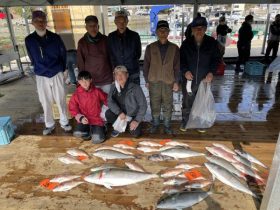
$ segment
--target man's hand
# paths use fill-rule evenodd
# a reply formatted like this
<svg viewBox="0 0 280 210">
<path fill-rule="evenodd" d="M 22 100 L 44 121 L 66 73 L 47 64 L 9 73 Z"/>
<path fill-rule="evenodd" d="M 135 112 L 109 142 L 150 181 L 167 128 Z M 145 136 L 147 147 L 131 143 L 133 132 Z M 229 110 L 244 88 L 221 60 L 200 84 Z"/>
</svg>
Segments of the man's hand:
<svg viewBox="0 0 280 210">
<path fill-rule="evenodd" d="M 119 116 L 121 120 L 125 120 L 126 119 L 126 115 L 123 113 L 122 112 Z"/>
<path fill-rule="evenodd" d="M 185 78 L 188 80 L 193 80 L 193 76 L 191 72 L 189 71 L 188 70 L 185 74 Z"/>
<path fill-rule="evenodd" d="M 213 74 L 210 72 L 209 72 L 206 77 L 206 82 L 211 83 L 213 79 Z"/>
<path fill-rule="evenodd" d="M 148 90 L 149 88 L 149 83 L 146 83 L 145 86 Z"/>
<path fill-rule="evenodd" d="M 179 90 L 179 86 L 178 83 L 175 82 L 173 85 L 173 91 L 177 92 Z"/>
<path fill-rule="evenodd" d="M 86 125 L 87 124 L 89 123 L 87 118 L 85 117 L 83 117 L 81 121 L 81 123 Z"/>
<path fill-rule="evenodd" d="M 130 123 L 130 130 L 137 130 L 135 129 L 139 126 L 139 122 L 138 122 L 134 120 Z"/>
</svg>

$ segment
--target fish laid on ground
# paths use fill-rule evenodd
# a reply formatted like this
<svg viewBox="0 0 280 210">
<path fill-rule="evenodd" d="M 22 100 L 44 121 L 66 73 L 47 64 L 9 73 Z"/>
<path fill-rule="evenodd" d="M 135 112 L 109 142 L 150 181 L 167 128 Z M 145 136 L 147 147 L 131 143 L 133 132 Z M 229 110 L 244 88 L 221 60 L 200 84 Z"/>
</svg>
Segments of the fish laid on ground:
<svg viewBox="0 0 280 210">
<path fill-rule="evenodd" d="M 144 152 L 144 153 L 157 152 L 160 150 L 154 147 L 146 146 L 140 146 L 136 148 L 138 149 L 137 150 Z"/>
<path fill-rule="evenodd" d="M 211 144 L 216 147 L 217 147 L 221 148 L 227 152 L 232 154 L 235 155 L 236 153 L 232 150 L 226 146 L 222 144 L 216 143 Z"/>
<path fill-rule="evenodd" d="M 148 160 L 153 161 L 167 161 L 174 160 L 174 158 L 166 155 L 156 154 L 152 154 L 154 155 L 148 156 Z"/>
<path fill-rule="evenodd" d="M 188 144 L 176 141 L 168 141 L 170 142 L 166 142 L 165 145 L 172 146 L 180 146 L 189 148 L 189 145 Z"/>
<path fill-rule="evenodd" d="M 138 143 L 140 144 L 139 145 L 143 146 L 158 147 L 162 147 L 162 145 L 158 143 L 150 141 L 142 141 Z"/>
<path fill-rule="evenodd" d="M 53 192 L 59 192 L 71 190 L 73 188 L 83 183 L 86 183 L 83 181 L 66 181 L 68 182 L 64 182 L 59 185 L 53 189 Z"/>
<path fill-rule="evenodd" d="M 185 170 L 181 168 L 169 168 L 171 169 L 166 169 L 160 172 L 160 176 L 164 178 L 173 177 L 178 175 L 184 172 Z"/>
<path fill-rule="evenodd" d="M 227 160 L 227 161 L 232 163 L 233 162 L 238 162 L 236 161 L 238 160 L 234 159 L 233 154 L 227 152 L 221 148 L 217 147 L 205 147 L 207 151 L 214 155 L 224 159 Z"/>
<path fill-rule="evenodd" d="M 115 165 L 109 164 L 104 164 L 98 167 L 96 167 L 89 169 L 93 172 L 98 171 L 106 169 L 116 168 L 120 168 L 120 167 Z"/>
<path fill-rule="evenodd" d="M 142 166 L 135 162 L 125 162 L 125 164 L 129 169 L 141 172 L 146 172 L 144 168 Z"/>
<path fill-rule="evenodd" d="M 211 183 L 212 185 L 212 182 L 208 180 L 195 180 L 193 181 L 188 182 L 186 185 L 184 185 L 185 190 L 186 189 L 199 189 L 204 188 L 210 185 Z"/>
<path fill-rule="evenodd" d="M 84 151 L 85 150 L 78 149 L 74 148 L 76 149 L 71 149 L 67 150 L 66 154 L 67 153 L 68 154 L 76 157 L 79 156 L 89 157 L 89 154 Z"/>
<path fill-rule="evenodd" d="M 133 155 L 133 153 L 124 149 L 110 146 L 102 146 L 100 147 L 96 149 L 95 148 L 95 152 L 102 150 L 112 150 L 123 153 L 129 155 Z"/>
<path fill-rule="evenodd" d="M 55 182 L 59 183 L 66 182 L 71 180 L 76 179 L 80 177 L 79 175 L 59 175 L 61 176 L 57 176 L 51 179 L 50 182 Z"/>
<path fill-rule="evenodd" d="M 176 186 L 181 185 L 190 181 L 185 177 L 186 178 L 177 177 L 173 177 L 168 179 L 166 180 L 165 180 L 163 184 L 166 185 L 174 185 Z"/>
<path fill-rule="evenodd" d="M 201 153 L 188 149 L 181 147 L 176 147 L 174 148 L 168 149 L 160 152 L 160 154 L 165 155 L 172 157 L 176 159 L 183 158 L 195 157 L 199 156 L 203 156 L 206 154 Z"/>
<path fill-rule="evenodd" d="M 186 163 L 183 163 L 176 165 L 175 168 L 181 168 L 187 170 L 194 169 L 192 168 L 197 168 L 201 167 L 201 165 L 191 164 Z"/>
<path fill-rule="evenodd" d="M 206 198 L 211 194 L 213 193 L 209 192 L 188 192 L 183 191 L 185 192 L 175 193 L 177 194 L 172 194 L 165 198 L 160 200 L 157 205 L 157 208 L 162 209 L 174 209 L 181 210 L 192 206 L 200 202 Z"/>
<path fill-rule="evenodd" d="M 230 172 L 245 180 L 246 180 L 246 178 L 243 173 L 242 173 L 235 167 L 229 162 L 222 158 L 215 156 L 206 156 L 206 159 L 212 163 L 214 163 L 224 168 Z"/>
<path fill-rule="evenodd" d="M 166 145 L 164 146 L 160 148 L 159 147 L 159 151 L 164 151 L 168 149 L 177 148 L 186 148 L 182 146 L 174 146 L 170 145 Z"/>
<path fill-rule="evenodd" d="M 202 176 L 199 176 L 195 178 L 190 181 L 193 181 L 206 180 L 206 178 Z M 184 173 L 178 175 L 179 178 L 183 178 L 188 179 Z"/>
<path fill-rule="evenodd" d="M 257 198 L 258 196 L 249 189 L 246 185 L 242 184 L 236 176 L 224 168 L 214 163 L 206 162 L 208 163 L 204 163 L 207 168 L 212 174 L 214 176 L 219 180 L 225 184 L 230 186 L 237 190 L 241 191 L 248 194 L 252 195 L 252 196 Z"/>
<path fill-rule="evenodd" d="M 257 174 L 257 172 L 256 172 L 249 167 L 241 163 L 237 162 L 238 163 L 232 163 L 233 166 L 241 172 L 245 174 L 260 180 L 260 181 L 264 182 L 264 179 Z"/>
<path fill-rule="evenodd" d="M 97 171 L 92 173 L 84 178 L 84 180 L 90 183 L 96 184 L 98 185 L 102 185 L 109 189 L 110 189 L 115 186 L 124 186 L 144 181 L 150 179 L 159 177 L 158 176 L 158 175 L 145 172 L 145 173 L 127 169 L 107 169 L 105 170 Z"/>
<path fill-rule="evenodd" d="M 66 155 L 59 157 L 58 160 L 66 164 L 83 164 L 81 161 L 72 156 L 68 155 Z"/>
<path fill-rule="evenodd" d="M 184 186 L 167 186 L 163 188 L 162 193 L 163 194 L 173 194 L 181 192 L 185 190 Z"/>
<path fill-rule="evenodd" d="M 259 171 L 258 168 L 255 167 L 252 162 L 251 162 L 245 158 L 244 158 L 241 156 L 237 155 L 233 155 L 234 158 L 239 162 L 247 166 L 252 168 L 257 171 Z"/>
<path fill-rule="evenodd" d="M 135 157 L 136 156 L 126 154 L 113 150 L 107 149 L 103 149 L 105 150 L 100 150 L 93 153 L 94 156 L 99 157 L 103 159 L 105 162 L 108 159 L 134 159 Z"/>
<path fill-rule="evenodd" d="M 124 144 L 116 144 L 114 145 L 113 146 L 113 147 L 123 149 L 129 149 L 134 150 L 135 148 L 131 146 Z"/>
<path fill-rule="evenodd" d="M 239 155 L 245 158 L 251 162 L 252 162 L 261 166 L 265 168 L 268 168 L 266 165 L 261 162 L 256 158 L 250 154 L 244 151 L 241 151 L 236 149 L 235 152 Z"/>
</svg>

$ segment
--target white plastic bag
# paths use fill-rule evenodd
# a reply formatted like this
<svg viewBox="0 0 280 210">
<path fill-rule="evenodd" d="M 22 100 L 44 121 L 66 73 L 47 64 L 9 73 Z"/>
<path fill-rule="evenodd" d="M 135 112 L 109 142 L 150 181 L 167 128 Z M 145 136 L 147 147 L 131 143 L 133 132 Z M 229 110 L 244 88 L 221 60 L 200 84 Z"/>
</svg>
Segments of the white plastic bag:
<svg viewBox="0 0 280 210">
<path fill-rule="evenodd" d="M 130 116 L 126 116 L 126 119 L 122 120 L 121 120 L 119 116 L 115 122 L 114 122 L 113 126 L 114 130 L 115 130 L 121 133 L 125 132 L 127 126 L 127 122 L 131 121 L 132 118 Z"/>
<path fill-rule="evenodd" d="M 211 83 L 206 83 L 208 82 L 201 81 L 198 91 L 196 96 L 190 113 L 189 120 L 186 127 L 187 129 L 192 128 L 207 128 L 211 127 L 214 123 L 216 118 L 215 103 L 213 95 L 211 91 Z"/>
<path fill-rule="evenodd" d="M 276 82 L 277 84 L 278 80 L 278 75 L 280 71 L 280 57 L 277 57 L 269 66 L 266 70 L 265 73 L 265 80 L 264 80 L 266 84 L 270 71 L 271 73 L 272 71 L 272 77 L 271 81 L 274 82 Z"/>
<path fill-rule="evenodd" d="M 107 106 L 103 104 L 102 107 L 101 111 L 100 116 L 104 121 L 107 121 L 105 115 L 106 111 L 109 109 L 108 106 Z"/>
</svg>

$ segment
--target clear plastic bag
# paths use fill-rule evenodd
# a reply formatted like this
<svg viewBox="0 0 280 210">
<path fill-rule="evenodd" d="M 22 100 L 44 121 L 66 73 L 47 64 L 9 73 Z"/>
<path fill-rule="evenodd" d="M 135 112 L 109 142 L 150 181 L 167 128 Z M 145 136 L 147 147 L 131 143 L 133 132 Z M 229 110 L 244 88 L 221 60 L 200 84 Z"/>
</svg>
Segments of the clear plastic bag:
<svg viewBox="0 0 280 210">
<path fill-rule="evenodd" d="M 211 91 L 211 83 L 206 83 L 208 82 L 201 81 L 198 91 L 196 96 L 190 113 L 189 120 L 186 127 L 187 129 L 192 128 L 207 128 L 211 127 L 214 123 L 216 118 L 215 103 L 213 95 Z"/>
<path fill-rule="evenodd" d="M 122 120 L 121 120 L 119 116 L 115 122 L 114 122 L 113 126 L 114 130 L 115 130 L 121 133 L 125 132 L 127 126 L 127 122 L 131 121 L 132 118 L 130 116 L 126 116 L 126 119 Z"/>
</svg>

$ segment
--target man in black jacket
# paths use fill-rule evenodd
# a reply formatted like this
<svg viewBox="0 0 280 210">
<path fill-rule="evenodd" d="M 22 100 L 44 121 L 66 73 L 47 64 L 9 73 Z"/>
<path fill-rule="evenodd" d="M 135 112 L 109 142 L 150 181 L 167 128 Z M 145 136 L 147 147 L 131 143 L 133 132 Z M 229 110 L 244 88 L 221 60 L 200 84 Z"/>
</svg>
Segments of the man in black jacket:
<svg viewBox="0 0 280 210">
<path fill-rule="evenodd" d="M 198 17 L 193 20 L 192 25 L 192 30 L 193 38 L 184 40 L 180 49 L 180 60 L 182 76 L 182 90 L 183 94 L 182 113 L 182 121 L 180 129 L 182 131 L 186 131 L 186 125 L 189 119 L 189 115 L 200 83 L 204 78 L 207 82 L 211 82 L 213 79 L 213 75 L 216 71 L 218 63 L 220 59 L 220 54 L 217 41 L 213 38 L 205 34 L 207 27 L 207 20 L 203 17 Z M 187 80 L 192 81 L 191 89 L 187 91 L 186 86 Z"/>
<path fill-rule="evenodd" d="M 276 58 L 278 50 L 280 38 L 280 14 L 278 14 L 275 16 L 275 20 L 270 26 L 270 30 L 268 42 L 265 57 L 265 59 L 268 63 L 269 61 L 269 57 L 271 50 L 273 50 L 272 59 L 274 60 Z"/>
<path fill-rule="evenodd" d="M 140 37 L 138 33 L 130 30 L 127 26 L 128 22 L 128 18 L 125 11 L 117 11 L 115 15 L 115 23 L 117 27 L 117 30 L 113 32 L 108 35 L 108 40 L 109 50 L 111 62 L 114 68 L 119 65 L 123 65 L 128 69 L 129 77 L 130 81 L 140 85 L 140 77 L 139 60 L 141 56 L 142 50 L 141 44 Z"/>
<path fill-rule="evenodd" d="M 236 68 L 235 70 L 237 73 L 241 71 L 240 65 L 243 64 L 244 64 L 249 60 L 251 47 L 251 40 L 252 40 L 254 35 L 253 34 L 251 25 L 253 21 L 253 16 L 251 15 L 247 15 L 245 18 L 245 20 L 239 30 L 238 41 L 237 43 L 238 53 L 239 56 L 236 64 Z"/>
</svg>

